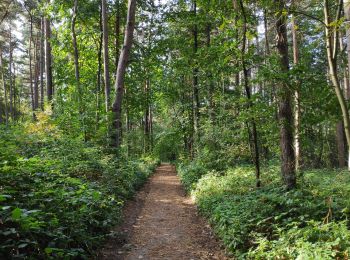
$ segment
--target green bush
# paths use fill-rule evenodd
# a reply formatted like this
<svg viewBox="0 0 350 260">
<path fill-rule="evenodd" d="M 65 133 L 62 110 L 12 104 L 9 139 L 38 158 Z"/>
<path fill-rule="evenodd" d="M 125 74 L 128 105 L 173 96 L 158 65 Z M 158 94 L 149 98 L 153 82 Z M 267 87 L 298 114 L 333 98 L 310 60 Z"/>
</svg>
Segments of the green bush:
<svg viewBox="0 0 350 260">
<path fill-rule="evenodd" d="M 225 173 L 211 172 L 205 174 L 201 171 L 195 171 L 193 165 L 182 165 L 179 172 L 183 183 L 190 189 L 201 213 L 208 218 L 218 235 L 232 254 L 239 258 L 247 259 L 326 259 L 330 258 L 347 259 L 350 245 L 348 241 L 350 234 L 347 220 L 349 216 L 350 200 L 350 177 L 348 172 L 326 171 L 306 171 L 302 183 L 299 188 L 288 192 L 280 185 L 279 167 L 273 166 L 263 169 L 263 187 L 258 190 L 255 186 L 254 168 L 248 166 L 229 169 Z"/>
<path fill-rule="evenodd" d="M 34 259 L 53 258 L 72 258 L 76 257 L 85 258 L 94 253 L 108 235 L 111 228 L 120 220 L 122 207 L 126 199 L 131 197 L 135 191 L 139 188 L 153 171 L 158 161 L 149 157 L 136 160 L 116 159 L 115 155 L 106 153 L 103 148 L 91 143 L 84 143 L 66 136 L 61 136 L 42 140 L 35 134 L 29 135 L 17 129 L 6 130 L 0 132 L 0 138 L 2 146 L 0 150 L 0 219 L 1 223 L 0 234 L 0 258 L 25 258 L 30 257 Z"/>
<path fill-rule="evenodd" d="M 179 174 L 186 191 L 189 192 L 193 189 L 195 189 L 195 187 L 199 179 L 205 174 L 207 170 L 202 166 L 194 162 L 188 165 L 182 164 L 178 164 L 177 169 Z"/>
</svg>

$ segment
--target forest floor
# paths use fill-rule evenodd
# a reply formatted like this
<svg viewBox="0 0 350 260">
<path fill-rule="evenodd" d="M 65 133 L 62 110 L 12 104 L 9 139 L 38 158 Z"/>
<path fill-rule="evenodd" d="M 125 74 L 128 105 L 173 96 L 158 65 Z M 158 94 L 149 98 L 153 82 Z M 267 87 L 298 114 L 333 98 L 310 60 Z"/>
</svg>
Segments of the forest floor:
<svg viewBox="0 0 350 260">
<path fill-rule="evenodd" d="M 210 227 L 204 219 L 198 215 L 196 207 L 191 199 L 185 195 L 184 190 L 176 173 L 175 167 L 169 164 L 161 164 L 145 186 L 126 206 L 123 213 L 124 222 L 115 231 L 117 235 L 115 239 L 110 240 L 100 254 L 99 259 L 116 259 L 129 260 L 146 259 L 155 260 L 159 259 L 176 260 L 186 259 L 190 260 L 205 259 L 218 259 L 223 260 L 227 259 L 218 241 L 215 237 Z"/>
</svg>

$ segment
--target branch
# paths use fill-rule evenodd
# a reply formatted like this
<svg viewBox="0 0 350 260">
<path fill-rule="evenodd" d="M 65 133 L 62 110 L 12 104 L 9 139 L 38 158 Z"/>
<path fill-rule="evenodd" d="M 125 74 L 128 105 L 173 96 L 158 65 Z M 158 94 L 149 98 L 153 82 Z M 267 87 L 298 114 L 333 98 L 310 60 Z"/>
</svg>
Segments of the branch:
<svg viewBox="0 0 350 260">
<path fill-rule="evenodd" d="M 10 7 L 12 3 L 12 1 L 11 1 L 8 6 L 6 10 L 4 15 L 3 16 L 0 21 L 0 26 L 4 20 L 5 20 L 9 13 Z"/>
<path fill-rule="evenodd" d="M 293 14 L 297 14 L 302 15 L 316 21 L 320 22 L 322 25 L 327 26 L 323 20 L 310 14 L 302 12 L 302 11 L 293 10 L 289 10 L 289 13 Z"/>
</svg>

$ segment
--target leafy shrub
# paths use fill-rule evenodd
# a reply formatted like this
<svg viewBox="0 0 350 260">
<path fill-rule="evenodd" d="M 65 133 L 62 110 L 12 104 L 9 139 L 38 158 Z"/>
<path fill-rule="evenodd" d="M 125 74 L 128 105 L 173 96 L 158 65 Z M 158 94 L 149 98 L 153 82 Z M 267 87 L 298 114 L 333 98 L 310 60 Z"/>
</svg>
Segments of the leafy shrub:
<svg viewBox="0 0 350 260">
<path fill-rule="evenodd" d="M 188 192 L 195 188 L 195 186 L 199 179 L 205 174 L 207 170 L 202 166 L 194 162 L 188 165 L 181 165 L 183 164 L 178 165 L 177 169 L 181 179 L 186 191 Z"/>
<path fill-rule="evenodd" d="M 191 189 L 191 193 L 195 199 L 201 213 L 209 219 L 218 235 L 222 239 L 228 250 L 238 258 L 247 259 L 328 259 L 332 258 L 347 259 L 350 245 L 348 241 L 350 234 L 347 220 L 349 213 L 350 176 L 347 172 L 325 171 L 313 171 L 305 172 L 303 182 L 297 190 L 287 191 L 280 185 L 279 167 L 271 166 L 263 170 L 263 188 L 255 189 L 254 168 L 246 166 L 227 170 L 225 174 L 214 172 L 196 174 L 193 170 L 193 165 L 182 165 L 180 169 L 180 176 L 185 185 Z"/>
<path fill-rule="evenodd" d="M 30 257 L 35 259 L 52 258 L 86 258 L 94 252 L 108 234 L 111 227 L 117 224 L 120 219 L 122 207 L 126 199 L 131 197 L 153 171 L 158 161 L 150 157 L 134 160 L 116 159 L 114 155 L 106 153 L 103 148 L 91 143 L 84 143 L 78 140 L 63 135 L 50 137 L 43 140 L 31 127 L 32 135 L 17 128 L 0 131 L 0 141 L 2 145 L 0 151 L 0 220 L 1 224 L 0 233 L 0 258 L 25 258 Z"/>
</svg>

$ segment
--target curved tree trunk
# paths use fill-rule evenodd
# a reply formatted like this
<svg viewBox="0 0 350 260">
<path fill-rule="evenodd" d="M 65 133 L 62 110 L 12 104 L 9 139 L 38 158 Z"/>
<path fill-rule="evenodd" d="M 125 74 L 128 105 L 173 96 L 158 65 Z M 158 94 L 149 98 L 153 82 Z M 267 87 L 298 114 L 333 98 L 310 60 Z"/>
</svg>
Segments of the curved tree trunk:
<svg viewBox="0 0 350 260">
<path fill-rule="evenodd" d="M 115 100 L 112 107 L 112 110 L 114 114 L 114 126 L 116 131 L 115 142 L 115 147 L 119 150 L 121 143 L 122 117 L 122 105 L 124 89 L 124 85 L 125 73 L 129 57 L 133 39 L 133 35 L 135 24 L 136 0 L 128 0 L 128 9 L 125 33 L 124 42 L 122 50 L 119 58 L 116 76 L 116 81 L 115 85 L 116 91 L 116 95 Z"/>
</svg>

